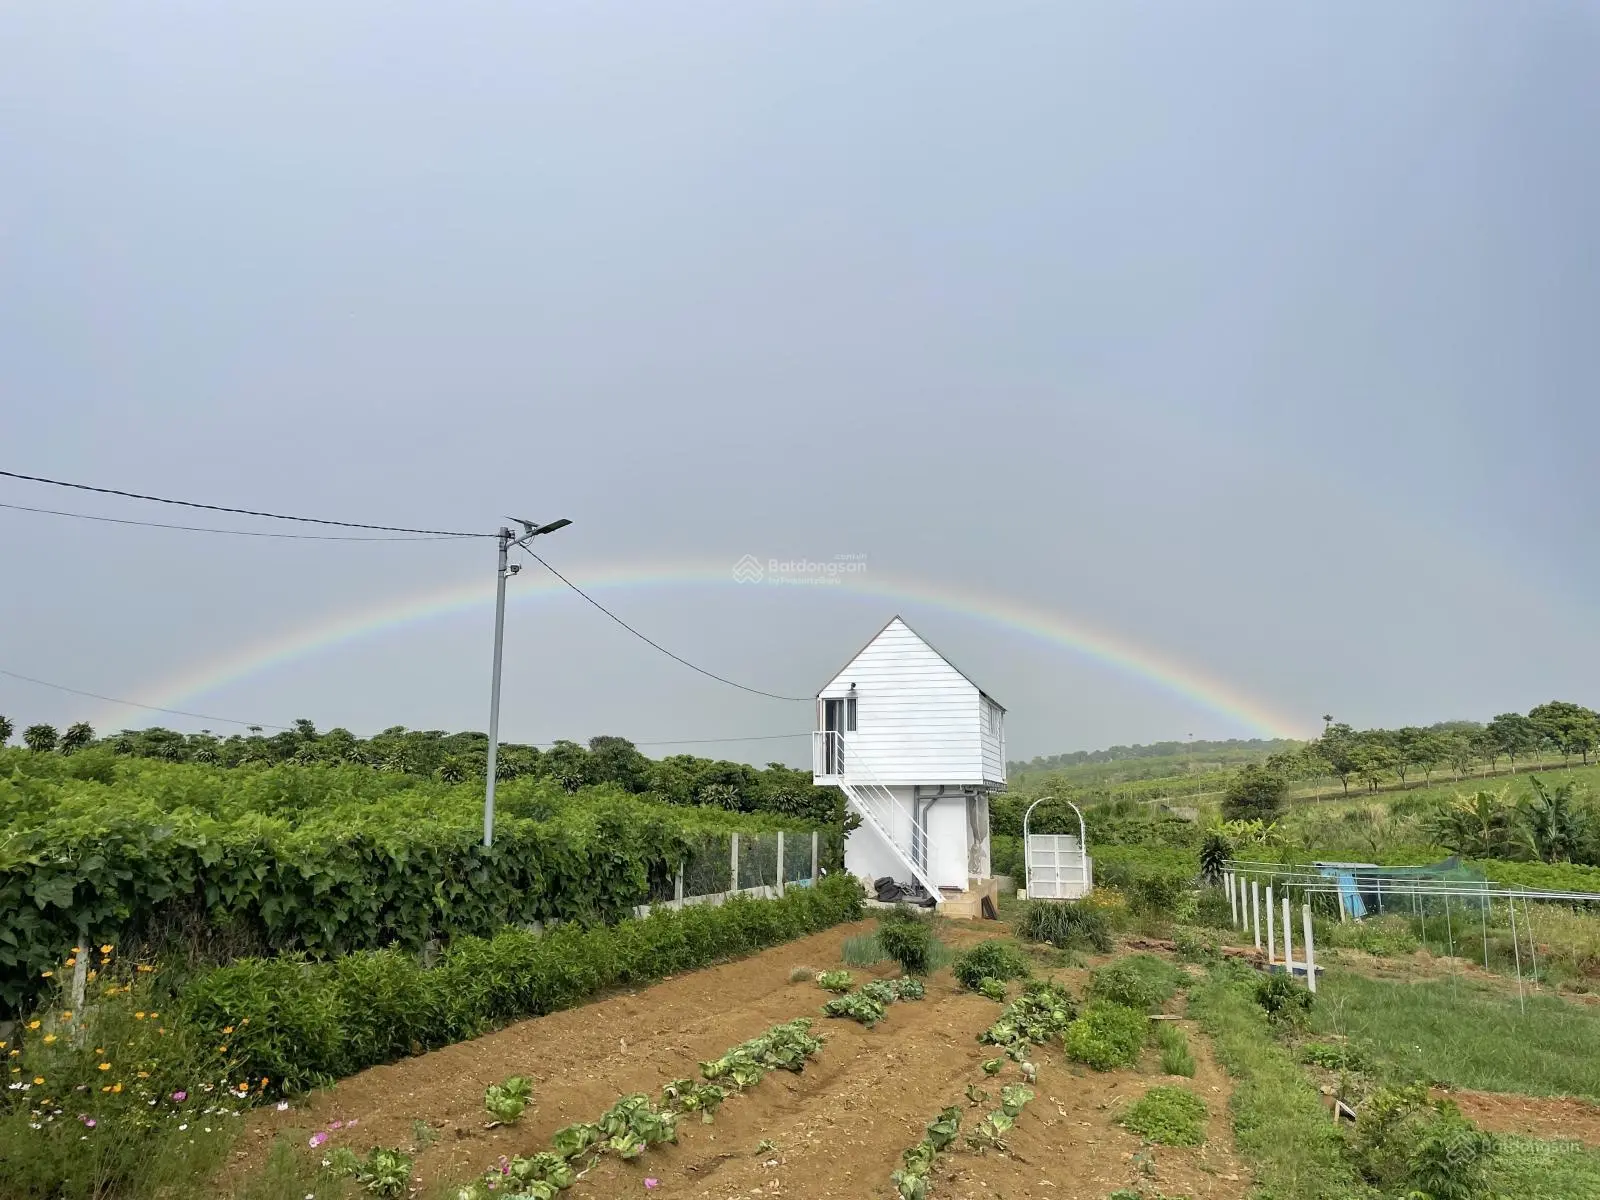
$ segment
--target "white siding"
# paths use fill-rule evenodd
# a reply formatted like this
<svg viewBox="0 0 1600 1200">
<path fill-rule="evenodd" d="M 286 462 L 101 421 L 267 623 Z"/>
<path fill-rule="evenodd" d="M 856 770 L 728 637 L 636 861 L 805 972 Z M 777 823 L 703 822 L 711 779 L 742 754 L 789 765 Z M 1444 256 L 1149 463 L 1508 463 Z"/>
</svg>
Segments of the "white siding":
<svg viewBox="0 0 1600 1200">
<path fill-rule="evenodd" d="M 856 731 L 845 734 L 853 758 L 864 763 L 880 784 L 979 784 L 996 776 L 985 768 L 985 755 L 981 746 L 980 691 L 897 617 L 821 691 L 821 698 L 845 697 L 853 683 L 858 701 Z M 1003 755 L 1000 759 L 1000 780 L 1003 776 Z"/>
<path fill-rule="evenodd" d="M 925 818 L 928 836 L 927 872 L 937 885 L 965 890 L 969 883 L 970 840 L 966 797 L 959 793 L 937 798 L 928 806 Z M 850 833 L 846 843 L 845 865 L 848 872 L 868 882 L 883 876 L 889 876 L 902 883 L 912 883 L 916 879 L 904 862 L 870 825 L 864 824 Z M 906 848 L 912 845 L 912 789 L 908 787 L 891 788 L 896 802 L 893 834 Z"/>
<path fill-rule="evenodd" d="M 982 717 L 981 740 L 983 778 L 986 783 L 1002 784 L 1006 783 L 1006 763 L 1004 729 L 1004 709 L 986 695 L 981 698 Z"/>
</svg>

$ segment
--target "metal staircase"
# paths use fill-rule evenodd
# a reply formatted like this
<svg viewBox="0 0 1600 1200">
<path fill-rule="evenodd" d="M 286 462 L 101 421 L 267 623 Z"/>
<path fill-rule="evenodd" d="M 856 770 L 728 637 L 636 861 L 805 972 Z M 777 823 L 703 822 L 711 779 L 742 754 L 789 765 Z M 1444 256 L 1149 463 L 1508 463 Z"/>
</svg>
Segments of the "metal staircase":
<svg viewBox="0 0 1600 1200">
<path fill-rule="evenodd" d="M 887 787 L 878 781 L 863 757 L 852 753 L 843 735 L 835 731 L 814 731 L 814 774 L 819 782 L 827 782 L 839 787 L 848 803 L 895 854 L 937 904 L 943 903 L 940 889 L 925 867 L 926 847 L 921 844 L 924 835 L 916 826 L 913 817 Z M 907 842 L 890 831 L 907 824 L 911 829 L 911 840 Z"/>
</svg>

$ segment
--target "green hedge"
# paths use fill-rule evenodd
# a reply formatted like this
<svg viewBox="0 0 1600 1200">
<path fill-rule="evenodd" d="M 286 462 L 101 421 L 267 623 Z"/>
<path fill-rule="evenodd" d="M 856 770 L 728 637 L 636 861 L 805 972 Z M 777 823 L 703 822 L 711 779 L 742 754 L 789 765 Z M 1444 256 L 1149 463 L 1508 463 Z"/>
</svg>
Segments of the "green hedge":
<svg viewBox="0 0 1600 1200">
<path fill-rule="evenodd" d="M 546 782 L 517 780 L 504 787 L 493 849 L 481 846 L 481 792 L 476 788 L 406 780 L 356 767 L 219 768 L 143 762 L 120 764 L 109 779 L 68 775 L 0 777 L 0 819 L 9 834 L 0 846 L 0 1017 L 11 1016 L 37 999 L 42 971 L 58 968 L 86 923 L 90 941 L 139 946 L 152 955 L 177 940 L 190 957 L 221 963 L 241 954 L 300 951 L 317 958 L 396 944 L 405 950 L 539 920 L 616 921 L 641 902 L 669 895 L 676 867 L 703 845 L 725 872 L 727 833 L 800 828 L 790 821 L 668 805 L 605 786 L 568 796 Z M 839 834 L 824 837 L 823 864 L 838 861 Z"/>
<path fill-rule="evenodd" d="M 489 938 L 464 937 L 453 943 L 434 967 L 423 967 L 414 956 L 395 950 L 361 951 L 324 963 L 292 956 L 247 960 L 205 972 L 184 988 L 184 1021 L 225 1043 L 241 1063 L 242 1077 L 271 1079 L 278 1090 L 291 1091 L 318 1085 L 403 1056 L 473 1037 L 505 1022 L 570 1007 L 613 987 L 634 986 L 813 933 L 859 917 L 863 908 L 860 884 L 851 877 L 837 873 L 776 900 L 733 899 L 717 907 L 693 906 L 607 926 L 564 926 L 543 935 L 509 928 Z"/>
</svg>

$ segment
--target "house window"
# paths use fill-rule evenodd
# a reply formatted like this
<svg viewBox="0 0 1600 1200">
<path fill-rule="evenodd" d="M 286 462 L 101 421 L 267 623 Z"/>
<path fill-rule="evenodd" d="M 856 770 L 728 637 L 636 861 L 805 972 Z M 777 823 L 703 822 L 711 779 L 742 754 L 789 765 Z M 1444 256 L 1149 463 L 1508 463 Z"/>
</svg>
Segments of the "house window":
<svg viewBox="0 0 1600 1200">
<path fill-rule="evenodd" d="M 857 727 L 857 699 L 853 697 L 846 697 L 846 716 L 845 720 L 847 732 L 855 732 Z"/>
</svg>

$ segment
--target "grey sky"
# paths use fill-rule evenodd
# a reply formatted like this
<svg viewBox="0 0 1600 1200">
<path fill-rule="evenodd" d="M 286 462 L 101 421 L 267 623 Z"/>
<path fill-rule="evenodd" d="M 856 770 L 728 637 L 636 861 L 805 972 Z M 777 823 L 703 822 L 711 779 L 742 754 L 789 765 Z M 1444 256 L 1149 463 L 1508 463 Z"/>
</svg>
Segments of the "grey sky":
<svg viewBox="0 0 1600 1200">
<path fill-rule="evenodd" d="M 1218 680 L 1307 731 L 1325 710 L 1362 725 L 1486 715 L 1560 696 L 1596 703 L 1596 379 L 1600 369 L 1600 16 L 1591 4 L 941 4 L 538 4 L 8 5 L 0 20 L 0 467 L 230 504 L 393 523 L 493 529 L 505 512 L 575 520 L 546 550 L 575 579 L 630 565 L 864 555 L 872 578 L 985 594 L 1087 623 Z M 101 526 L 0 509 L 0 667 L 126 698 L 293 630 L 493 574 L 489 546 L 278 543 Z M 643 630 L 711 668 L 774 691 L 810 693 L 896 609 L 1009 708 L 1013 757 L 1141 739 L 1250 733 L 1239 721 L 1041 640 L 915 600 L 727 583 L 597 592 Z M 505 733 L 528 741 L 615 731 L 641 740 L 804 731 L 809 709 L 745 696 L 685 673 L 570 597 L 515 606 L 508 641 Z M 264 722 L 483 728 L 490 612 L 482 606 L 285 662 L 177 705 Z M 24 720 L 153 719 L 0 678 L 0 711 Z M 0 501 L 170 521 L 181 514 L 0 481 Z M 801 756 L 799 741 L 698 748 L 752 759 Z"/>
</svg>

